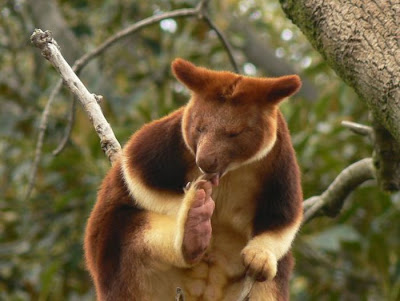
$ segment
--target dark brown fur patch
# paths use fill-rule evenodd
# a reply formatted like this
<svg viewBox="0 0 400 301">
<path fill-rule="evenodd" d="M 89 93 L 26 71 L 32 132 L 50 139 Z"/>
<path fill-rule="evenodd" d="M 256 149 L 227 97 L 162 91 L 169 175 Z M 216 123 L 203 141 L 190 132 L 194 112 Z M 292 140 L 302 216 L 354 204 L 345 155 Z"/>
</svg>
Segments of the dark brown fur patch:
<svg viewBox="0 0 400 301">
<path fill-rule="evenodd" d="M 183 193 L 183 187 L 186 185 L 185 178 L 187 171 L 194 165 L 193 161 L 191 166 L 187 159 L 190 155 L 184 143 L 181 132 L 182 109 L 164 118 L 144 126 L 127 144 L 127 153 L 130 154 L 128 166 L 133 169 L 135 173 L 139 173 L 140 177 L 147 186 L 153 189 L 173 191 L 179 193 Z"/>
<path fill-rule="evenodd" d="M 268 172 L 264 181 L 265 183 L 258 201 L 254 222 L 253 234 L 256 235 L 268 230 L 274 231 L 282 229 L 294 222 L 302 211 L 302 194 L 299 171 L 286 123 L 279 112 L 278 119 L 277 140 L 273 148 L 264 161 L 266 161 Z"/>
</svg>

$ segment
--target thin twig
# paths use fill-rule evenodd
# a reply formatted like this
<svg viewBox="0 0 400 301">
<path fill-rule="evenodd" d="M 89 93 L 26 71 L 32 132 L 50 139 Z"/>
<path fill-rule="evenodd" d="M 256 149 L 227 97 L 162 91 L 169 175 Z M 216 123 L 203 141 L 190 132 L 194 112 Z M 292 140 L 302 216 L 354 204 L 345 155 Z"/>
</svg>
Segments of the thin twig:
<svg viewBox="0 0 400 301">
<path fill-rule="evenodd" d="M 250 299 L 250 294 L 253 287 L 256 281 L 256 279 L 255 278 L 251 276 L 246 274 L 243 286 L 242 291 L 237 301 L 246 301 Z"/>
<path fill-rule="evenodd" d="M 200 11 L 200 7 L 199 4 L 196 8 L 186 9 L 180 9 L 173 11 L 149 17 L 138 22 L 122 30 L 109 38 L 99 46 L 93 50 L 89 52 L 76 61 L 73 66 L 73 70 L 78 73 L 88 62 L 102 53 L 114 44 L 120 40 L 134 33 L 143 28 L 166 19 L 172 18 L 187 17 L 193 17 L 198 15 Z"/>
<path fill-rule="evenodd" d="M 46 130 L 51 106 L 58 92 L 61 88 L 62 84 L 62 80 L 59 80 L 54 88 L 51 93 L 48 101 L 46 104 L 42 114 L 40 123 L 39 128 L 39 132 L 35 151 L 35 155 L 34 160 L 32 164 L 32 168 L 29 177 L 28 186 L 27 190 L 25 194 L 25 200 L 28 200 L 33 190 L 39 165 L 42 152 L 43 144 L 44 139 Z"/>
<path fill-rule="evenodd" d="M 109 124 L 105 118 L 98 103 L 99 97 L 90 93 L 70 67 L 62 55 L 56 42 L 52 37 L 49 31 L 44 32 L 37 28 L 32 35 L 31 38 L 32 43 L 42 51 L 42 55 L 53 65 L 60 74 L 66 85 L 75 97 L 80 101 L 95 129 L 100 139 L 101 147 L 112 164 L 119 156 L 121 149 L 121 147 L 112 130 Z"/>
<path fill-rule="evenodd" d="M 306 209 L 304 213 L 303 225 L 322 212 L 325 215 L 332 217 L 336 216 L 340 211 L 343 206 L 347 196 L 357 187 L 366 181 L 375 178 L 375 170 L 373 166 L 372 158 L 365 158 L 349 166 L 342 171 L 325 191 L 319 196 L 315 196 L 310 198 L 305 201 Z"/>
<path fill-rule="evenodd" d="M 231 45 L 223 33 L 218 28 L 215 23 L 211 20 L 207 13 L 208 12 L 203 12 L 203 18 L 210 28 L 214 30 L 223 45 L 225 49 L 228 54 L 230 61 L 236 73 L 240 73 L 238 66 L 235 59 L 233 55 L 233 50 Z"/>
<path fill-rule="evenodd" d="M 342 126 L 343 126 L 349 129 L 353 132 L 360 135 L 367 136 L 371 136 L 373 132 L 372 127 L 368 126 L 353 122 L 347 121 L 343 121 L 341 122 Z"/>
<path fill-rule="evenodd" d="M 313 196 L 307 199 L 303 202 L 303 211 L 305 212 L 314 205 L 316 201 L 321 197 L 319 196 Z"/>
<path fill-rule="evenodd" d="M 177 286 L 176 291 L 175 301 L 185 301 L 184 293 L 183 291 L 179 286 L 178 288 Z"/>
<path fill-rule="evenodd" d="M 76 109 L 76 99 L 77 98 L 73 97 L 71 108 L 70 107 L 68 118 L 68 123 L 63 138 L 58 146 L 52 153 L 55 156 L 59 155 L 64 149 L 66 146 L 69 140 L 72 130 L 74 124 Z"/>
</svg>

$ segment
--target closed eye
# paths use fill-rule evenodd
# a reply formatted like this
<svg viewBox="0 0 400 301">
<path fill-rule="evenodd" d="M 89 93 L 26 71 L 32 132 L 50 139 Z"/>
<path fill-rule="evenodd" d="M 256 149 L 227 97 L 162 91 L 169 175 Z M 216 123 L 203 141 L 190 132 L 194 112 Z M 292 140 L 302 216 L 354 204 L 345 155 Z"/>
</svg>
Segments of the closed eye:
<svg viewBox="0 0 400 301">
<path fill-rule="evenodd" d="M 238 136 L 244 132 L 246 130 L 244 129 L 237 131 L 233 131 L 227 132 L 227 136 L 230 138 L 233 138 Z"/>
<path fill-rule="evenodd" d="M 238 136 L 245 132 L 247 130 L 248 130 L 247 126 L 246 128 L 242 128 L 241 130 L 237 130 L 227 131 L 226 135 L 230 138 L 233 138 Z"/>
<path fill-rule="evenodd" d="M 227 134 L 229 138 L 233 138 L 239 136 L 241 132 L 231 132 Z"/>
</svg>

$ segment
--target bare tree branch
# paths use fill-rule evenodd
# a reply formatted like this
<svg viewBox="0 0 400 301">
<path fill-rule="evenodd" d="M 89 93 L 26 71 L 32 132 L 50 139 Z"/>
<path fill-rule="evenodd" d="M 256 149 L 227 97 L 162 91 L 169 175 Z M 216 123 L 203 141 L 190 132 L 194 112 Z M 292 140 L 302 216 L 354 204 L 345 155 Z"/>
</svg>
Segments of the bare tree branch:
<svg viewBox="0 0 400 301">
<path fill-rule="evenodd" d="M 208 15 L 206 11 L 205 13 L 204 11 L 203 18 L 210 28 L 214 30 L 223 45 L 225 49 L 228 54 L 230 61 L 236 73 L 240 73 L 238 66 L 234 58 L 233 54 L 233 50 L 231 45 L 224 34 L 223 34 L 213 22 Z"/>
<path fill-rule="evenodd" d="M 353 133 L 365 136 L 370 136 L 373 134 L 373 130 L 372 127 L 366 126 L 358 123 L 347 121 L 343 121 L 341 122 L 342 126 L 343 126 L 351 130 Z"/>
<path fill-rule="evenodd" d="M 246 275 L 243 286 L 242 292 L 237 301 L 245 301 L 249 300 L 251 291 L 256 281 L 256 279 L 255 278 L 248 275 Z"/>
<path fill-rule="evenodd" d="M 73 68 L 74 72 L 78 72 L 91 61 L 91 60 L 99 55 L 116 43 L 122 39 L 138 31 L 143 28 L 166 19 L 172 18 L 189 17 L 199 16 L 202 8 L 201 4 L 205 1 L 201 1 L 199 5 L 195 8 L 187 9 L 180 9 L 173 11 L 149 17 L 142 20 L 122 30 L 109 38 L 99 46 L 84 55 L 74 63 Z"/>
<path fill-rule="evenodd" d="M 326 191 L 319 196 L 314 196 L 304 201 L 304 214 L 303 225 L 318 215 L 324 215 L 333 217 L 339 214 L 342 207 L 343 207 L 346 197 L 357 187 L 366 181 L 375 178 L 375 170 L 371 158 L 365 158 L 349 166 L 340 173 L 327 189 Z"/>
<path fill-rule="evenodd" d="M 176 293 L 175 300 L 178 301 L 185 301 L 184 293 L 182 289 L 179 287 L 176 288 Z"/>
<path fill-rule="evenodd" d="M 69 140 L 72 130 L 75 119 L 76 107 L 76 99 L 74 96 L 73 99 L 71 103 L 71 107 L 69 111 L 68 119 L 68 123 L 66 128 L 65 133 L 63 138 L 58 146 L 52 153 L 55 156 L 59 155 L 64 149 L 66 146 Z"/>
<path fill-rule="evenodd" d="M 88 64 L 88 62 L 102 53 L 117 42 L 126 37 L 142 29 L 143 28 L 159 22 L 165 19 L 188 17 L 197 17 L 205 20 L 208 25 L 216 32 L 228 53 L 232 65 L 237 73 L 238 68 L 232 54 L 232 48 L 227 40 L 221 32 L 209 18 L 205 11 L 209 0 L 202 0 L 195 8 L 185 9 L 180 9 L 146 18 L 122 30 L 109 38 L 99 46 L 86 54 L 76 61 L 72 67 L 75 72 L 79 72 L 82 68 Z"/>
<path fill-rule="evenodd" d="M 58 46 L 56 42 L 52 37 L 49 31 L 44 32 L 37 28 L 32 35 L 31 38 L 32 43 L 37 47 L 41 49 L 43 56 L 52 63 L 52 64 L 60 74 L 64 82 L 75 96 L 82 104 L 100 139 L 102 149 L 113 164 L 120 153 L 121 147 L 110 126 L 105 118 L 97 101 L 97 97 L 89 92 L 73 71 L 61 54 Z"/>
<path fill-rule="evenodd" d="M 59 80 L 55 87 L 52 91 L 48 101 L 43 111 L 41 118 L 39 128 L 39 132 L 35 152 L 34 160 L 32 164 L 32 168 L 29 177 L 28 186 L 27 190 L 25 194 L 25 199 L 28 200 L 32 192 L 34 186 L 40 160 L 42 152 L 43 144 L 44 139 L 46 130 L 51 106 L 54 100 L 56 95 L 61 88 L 62 84 L 62 80 Z"/>
</svg>

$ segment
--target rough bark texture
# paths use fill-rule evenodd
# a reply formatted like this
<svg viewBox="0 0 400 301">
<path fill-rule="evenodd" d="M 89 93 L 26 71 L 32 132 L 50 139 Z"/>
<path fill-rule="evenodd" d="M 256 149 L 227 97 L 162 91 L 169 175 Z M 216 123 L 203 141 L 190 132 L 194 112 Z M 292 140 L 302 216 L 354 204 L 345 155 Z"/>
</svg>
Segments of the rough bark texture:
<svg viewBox="0 0 400 301">
<path fill-rule="evenodd" d="M 373 131 L 374 148 L 373 157 L 373 161 L 376 172 L 378 183 L 381 189 L 391 192 L 400 190 L 400 144 L 395 140 L 394 140 L 389 132 L 377 122 L 374 122 Z"/>
<path fill-rule="evenodd" d="M 316 49 L 321 53 L 338 75 L 354 88 L 359 95 L 367 104 L 375 116 L 388 130 L 396 140 L 400 142 L 400 10 L 400 0 L 280 0 L 282 8 L 288 16 L 303 32 Z"/>
</svg>

